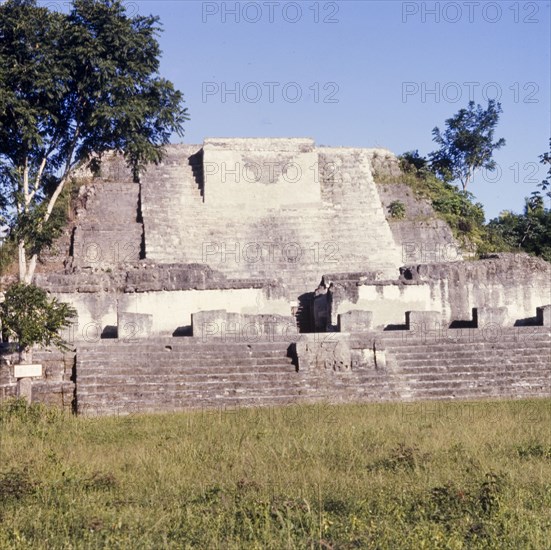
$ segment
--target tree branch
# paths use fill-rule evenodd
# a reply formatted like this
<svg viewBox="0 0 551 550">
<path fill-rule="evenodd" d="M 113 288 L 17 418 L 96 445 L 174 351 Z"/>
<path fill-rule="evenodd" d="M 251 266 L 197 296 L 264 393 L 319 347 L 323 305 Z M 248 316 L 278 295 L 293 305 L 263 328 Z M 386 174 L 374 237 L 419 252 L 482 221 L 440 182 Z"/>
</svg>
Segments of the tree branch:
<svg viewBox="0 0 551 550">
<path fill-rule="evenodd" d="M 29 197 L 29 202 L 32 201 L 38 190 L 40 185 L 40 181 L 47 162 L 48 155 L 49 155 L 51 151 L 47 153 L 46 153 L 42 159 L 41 163 L 38 170 L 37 175 L 35 179 L 34 188 Z"/>
<path fill-rule="evenodd" d="M 23 173 L 23 183 L 24 205 L 24 210 L 26 211 L 28 206 L 29 188 L 29 184 L 28 161 L 28 156 L 25 156 L 25 159 Z"/>
</svg>

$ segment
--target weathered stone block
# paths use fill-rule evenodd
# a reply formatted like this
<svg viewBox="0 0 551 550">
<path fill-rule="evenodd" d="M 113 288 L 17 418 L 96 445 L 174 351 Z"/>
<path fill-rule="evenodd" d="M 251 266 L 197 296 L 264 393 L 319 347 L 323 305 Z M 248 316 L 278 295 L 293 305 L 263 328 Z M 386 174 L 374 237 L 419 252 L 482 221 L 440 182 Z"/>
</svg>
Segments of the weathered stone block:
<svg viewBox="0 0 551 550">
<path fill-rule="evenodd" d="M 299 366 L 299 370 L 309 370 L 313 369 L 322 370 L 345 371 L 350 371 L 352 362 L 350 346 L 348 340 L 335 340 L 331 338 L 325 341 L 297 341 L 296 348 Z"/>
<path fill-rule="evenodd" d="M 437 311 L 407 311 L 405 315 L 406 317 L 406 326 L 407 330 L 431 330 L 440 327 L 441 321 L 441 312 Z"/>
<path fill-rule="evenodd" d="M 153 316 L 149 314 L 122 312 L 118 312 L 117 318 L 118 336 L 119 339 L 128 340 L 132 340 L 138 338 L 143 338 L 151 336 L 153 321 Z"/>
<path fill-rule="evenodd" d="M 229 314 L 225 309 L 217 310 L 201 311 L 191 314 L 192 333 L 194 337 L 200 337 L 205 338 L 221 336 L 229 323 L 231 328 L 231 323 L 235 323 L 237 321 L 236 314 Z"/>
<path fill-rule="evenodd" d="M 475 322 L 477 328 L 483 328 L 491 324 L 494 324 L 500 326 L 504 326 L 508 315 L 507 307 L 480 307 L 478 308 L 473 308 L 473 319 Z"/>
<path fill-rule="evenodd" d="M 549 327 L 551 326 L 551 304 L 547 305 L 536 308 L 538 324 Z"/>
<path fill-rule="evenodd" d="M 373 311 L 357 310 L 352 310 L 338 315 L 338 332 L 356 332 L 368 330 L 371 330 L 373 326 Z"/>
</svg>

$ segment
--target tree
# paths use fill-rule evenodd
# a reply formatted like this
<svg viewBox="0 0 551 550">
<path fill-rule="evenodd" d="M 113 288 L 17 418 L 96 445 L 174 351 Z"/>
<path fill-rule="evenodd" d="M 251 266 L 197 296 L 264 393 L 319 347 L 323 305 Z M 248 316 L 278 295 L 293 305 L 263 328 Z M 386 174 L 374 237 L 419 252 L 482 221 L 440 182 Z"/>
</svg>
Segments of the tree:
<svg viewBox="0 0 551 550">
<path fill-rule="evenodd" d="M 499 217 L 490 221 L 487 226 L 490 236 L 498 238 L 512 249 L 520 249 L 528 253 L 533 254 L 551 262 L 551 208 L 546 208 L 543 191 L 547 197 L 551 197 L 551 191 L 549 187 L 551 183 L 551 154 L 547 152 L 539 156 L 540 161 L 544 166 L 548 165 L 548 170 L 545 179 L 537 185 L 538 189 L 525 199 L 525 205 L 523 214 L 517 214 L 509 212 L 502 212 Z"/>
<path fill-rule="evenodd" d="M 539 156 L 540 163 L 547 167 L 547 171 L 546 176 L 538 185 L 548 198 L 551 198 L 551 137 L 549 140 L 549 151 L 546 152 Z M 542 193 L 538 190 L 534 192 L 533 191 L 532 195 Z"/>
<path fill-rule="evenodd" d="M 477 169 L 484 168 L 490 171 L 495 170 L 496 164 L 492 157 L 494 152 L 506 144 L 505 139 L 501 138 L 494 143 L 493 139 L 494 131 L 502 111 L 500 103 L 496 103 L 495 100 L 489 100 L 486 111 L 479 105 L 475 106 L 474 102 L 470 101 L 467 109 L 461 109 L 456 115 L 446 120 L 446 130 L 442 133 L 438 127 L 433 128 L 433 141 L 440 145 L 440 149 L 429 154 L 431 169 L 447 183 L 459 180 L 464 192 Z"/>
<path fill-rule="evenodd" d="M 66 344 L 59 334 L 60 329 L 70 326 L 72 318 L 76 317 L 76 311 L 70 306 L 55 299 L 50 300 L 45 290 L 20 282 L 10 286 L 5 295 L 5 300 L 0 305 L 0 318 L 2 322 L 2 330 L 17 339 L 21 359 L 23 360 L 33 345 L 40 344 L 45 346 L 52 345 L 66 350 Z"/>
<path fill-rule="evenodd" d="M 156 37 L 160 31 L 157 17 L 147 16 L 127 17 L 122 0 L 74 0 L 70 14 L 62 14 L 38 6 L 35 0 L 9 0 L 0 7 L 0 170 L 1 214 L 10 226 L 18 245 L 20 280 L 31 283 L 39 251 L 52 241 L 52 213 L 57 200 L 79 165 L 85 164 L 98 171 L 103 152 L 112 150 L 124 155 L 136 179 L 147 164 L 161 160 L 172 133 L 183 135 L 183 122 L 189 119 L 186 109 L 182 107 L 183 96 L 172 84 L 158 75 L 160 50 Z"/>
<path fill-rule="evenodd" d="M 520 250 L 541 257 L 551 263 L 551 210 L 545 209 L 541 203 L 527 200 L 523 214 L 517 214 L 509 212 L 503 212 L 496 218 L 490 221 L 487 226 L 490 236 L 499 238 L 513 250 Z"/>
</svg>

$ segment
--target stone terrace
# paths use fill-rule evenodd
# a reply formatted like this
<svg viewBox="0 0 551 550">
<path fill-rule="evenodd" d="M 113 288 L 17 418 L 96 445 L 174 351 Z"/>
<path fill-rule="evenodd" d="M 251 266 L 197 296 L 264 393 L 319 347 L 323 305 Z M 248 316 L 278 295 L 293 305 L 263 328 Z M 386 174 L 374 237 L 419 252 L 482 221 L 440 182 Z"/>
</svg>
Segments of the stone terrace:
<svg viewBox="0 0 551 550">
<path fill-rule="evenodd" d="M 299 340 L 244 342 L 216 339 L 205 342 L 196 338 L 159 339 L 141 343 L 106 341 L 99 345 L 78 348 L 76 385 L 79 412 L 91 415 L 136 412 L 154 412 L 190 409 L 277 405 L 305 402 L 363 402 L 432 400 L 437 399 L 518 398 L 551 396 L 551 333 L 549 327 L 502 328 L 498 334 L 488 335 L 477 329 L 463 329 L 446 331 L 438 336 L 397 331 L 382 333 L 368 332 L 348 334 L 302 335 Z M 316 361 L 302 361 L 300 346 L 306 343 L 316 350 L 324 345 L 333 351 L 337 345 L 350 347 L 349 361 L 334 362 L 332 352 L 319 354 Z"/>
<path fill-rule="evenodd" d="M 208 139 L 201 145 L 173 145 L 162 164 L 150 167 L 137 185 L 120 159 L 111 155 L 104 164 L 100 178 L 85 174 L 79 197 L 80 203 L 62 271 L 53 269 L 37 276 L 36 283 L 77 308 L 82 331 L 72 341 L 75 349 L 66 353 L 37 350 L 34 358 L 43 365 L 44 376 L 32 381 L 32 399 L 56 404 L 90 415 L 313 402 L 407 401 L 413 400 L 551 397 L 551 267 L 546 261 L 521 254 L 497 255 L 477 262 L 451 261 L 432 251 L 456 247 L 448 227 L 430 222 L 432 208 L 409 194 L 401 184 L 375 185 L 373 174 L 387 170 L 387 182 L 398 176 L 396 158 L 386 150 L 316 147 L 310 139 Z M 17 394 L 19 381 L 14 378 L 14 355 L 4 348 L 0 364 L 0 398 Z M 256 322 L 265 326 L 274 319 L 294 329 L 250 339 L 230 324 Z M 397 198 L 406 202 L 410 217 L 397 224 L 388 216 L 388 205 Z M 402 250 L 410 238 L 428 249 L 429 255 L 403 257 Z M 227 332 L 199 330 L 200 320 L 225 323 Z M 312 292 L 323 275 L 328 284 Z M 330 332 L 296 334 L 300 330 L 325 330 Z M 90 325 L 97 331 L 90 339 Z"/>
</svg>

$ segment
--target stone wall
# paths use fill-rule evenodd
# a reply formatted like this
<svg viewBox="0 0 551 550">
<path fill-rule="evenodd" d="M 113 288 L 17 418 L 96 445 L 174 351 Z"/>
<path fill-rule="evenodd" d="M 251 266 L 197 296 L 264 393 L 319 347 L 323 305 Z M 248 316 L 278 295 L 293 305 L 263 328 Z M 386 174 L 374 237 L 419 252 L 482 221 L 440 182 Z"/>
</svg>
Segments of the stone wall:
<svg viewBox="0 0 551 550">
<path fill-rule="evenodd" d="M 536 308 L 550 302 L 551 294 L 551 264 L 541 259 L 522 253 L 504 253 L 490 256 L 483 260 L 462 262 L 449 262 L 401 268 L 401 281 L 430 284 L 432 296 L 441 296 L 442 310 L 445 319 L 452 320 L 471 319 L 472 308 L 485 306 L 494 308 L 505 307 L 507 312 L 504 323 L 511 324 L 534 321 Z"/>
<path fill-rule="evenodd" d="M 168 336 L 187 331 L 191 325 L 192 313 L 217 309 L 224 309 L 235 313 L 256 315 L 265 314 L 292 315 L 292 309 L 284 287 L 275 281 L 267 279 L 228 279 L 222 274 L 202 265 L 157 265 L 144 263 L 127 269 L 118 269 L 110 272 L 82 270 L 74 273 L 38 275 L 35 282 L 61 301 L 71 303 L 77 310 L 78 318 L 68 335 L 71 341 L 95 341 L 116 336 L 118 315 L 123 312 L 152 315 L 152 334 Z M 119 334 L 122 339 L 130 334 Z"/>
<path fill-rule="evenodd" d="M 422 282 L 414 284 L 405 284 L 398 281 L 363 281 L 353 276 L 349 279 L 345 276 L 328 275 L 326 280 L 333 281 L 335 288 L 331 324 L 336 327 L 338 315 L 350 311 L 371 311 L 373 315 L 373 326 L 377 328 L 383 328 L 403 323 L 405 312 L 412 310 L 426 310 L 443 309 L 442 296 L 432 291 L 431 286 Z"/>
<path fill-rule="evenodd" d="M 75 351 L 64 352 L 54 349 L 38 349 L 33 351 L 32 359 L 33 363 L 42 364 L 42 377 L 32 379 L 31 390 L 31 398 L 33 402 L 43 403 L 56 406 L 68 410 L 73 410 L 75 395 Z M 0 348 L 0 400 L 19 396 L 19 388 L 18 379 L 14 377 L 14 365 L 19 364 L 19 355 L 12 350 L 9 345 L 3 344 Z"/>
<path fill-rule="evenodd" d="M 75 229 L 71 245 L 73 258 L 72 268 L 111 269 L 120 265 L 136 263 L 143 255 L 143 226 L 141 222 L 140 199 L 140 186 L 134 182 L 104 181 L 98 179 L 92 184 L 80 188 L 79 198 L 84 207 L 78 209 Z"/>
<path fill-rule="evenodd" d="M 137 336 L 78 343 L 74 352 L 35 350 L 33 360 L 44 366 L 44 376 L 31 380 L 32 401 L 44 402 L 91 415 L 277 405 L 305 402 L 363 402 L 453 399 L 551 397 L 551 332 L 549 315 L 539 315 L 546 326 L 502 326 L 498 324 L 482 324 L 478 327 L 451 329 L 439 322 L 439 312 L 410 312 L 402 326 L 390 331 L 369 329 L 371 318 L 366 314 L 355 316 L 355 324 L 347 324 L 353 332 L 297 335 L 288 330 L 290 318 L 274 316 L 248 317 L 213 311 L 200 314 L 194 320 L 193 337 L 141 338 Z M 4 350 L 0 367 L 0 399 L 18 395 L 18 381 L 12 376 L 16 357 Z"/>
<path fill-rule="evenodd" d="M 203 162 L 205 186 L 204 202 L 210 207 L 237 208 L 256 211 L 270 209 L 307 207 L 320 207 L 320 182 L 317 176 L 318 166 L 318 157 L 313 140 L 307 139 L 212 139 L 205 139 L 203 146 L 204 156 Z"/>
<path fill-rule="evenodd" d="M 334 282 L 336 288 L 332 324 L 337 325 L 337 314 L 352 310 L 367 310 L 373 312 L 374 326 L 379 327 L 401 323 L 405 312 L 409 310 L 438 310 L 447 323 L 472 320 L 472 309 L 483 307 L 506 307 L 504 323 L 508 325 L 534 323 L 536 308 L 551 301 L 551 264 L 540 259 L 523 254 L 501 254 L 478 261 L 454 262 L 443 262 L 402 267 L 399 281 L 374 282 L 358 274 L 336 275 L 325 275 L 326 280 Z"/>
<path fill-rule="evenodd" d="M 467 330 L 367 332 L 354 334 L 301 335 L 298 340 L 262 338 L 253 339 L 234 333 L 225 337 L 156 339 L 148 342 L 125 343 L 120 341 L 106 341 L 98 345 L 80 348 L 77 357 L 77 407 L 81 414 L 108 414 L 277 405 L 305 402 L 351 402 L 406 401 L 436 399 L 551 397 L 551 367 L 549 363 L 551 344 L 549 327 L 501 328 L 498 334 L 476 329 Z"/>
<path fill-rule="evenodd" d="M 109 273 L 84 271 L 67 274 L 37 275 L 37 283 L 62 301 L 69 302 L 78 310 L 78 327 L 74 331 L 73 338 L 111 337 L 120 311 L 152 315 L 152 334 L 169 335 L 189 329 L 192 314 L 201 311 L 224 309 L 229 312 L 253 315 L 263 314 L 300 315 L 301 301 L 289 300 L 287 287 L 278 281 L 267 279 L 228 279 L 221 273 L 200 265 L 156 265 L 145 263 L 138 266 Z M 472 308 L 491 307 L 505 308 L 504 324 L 534 324 L 536 308 L 551 301 L 551 266 L 542 260 L 523 254 L 503 254 L 480 261 L 435 263 L 404 267 L 398 280 L 378 281 L 373 273 L 326 274 L 323 279 L 334 284 L 330 326 L 337 326 L 337 315 L 348 311 L 365 310 L 373 312 L 373 327 L 382 328 L 402 324 L 405 312 L 412 310 L 440 311 L 443 320 L 449 323 L 472 320 Z"/>
</svg>

